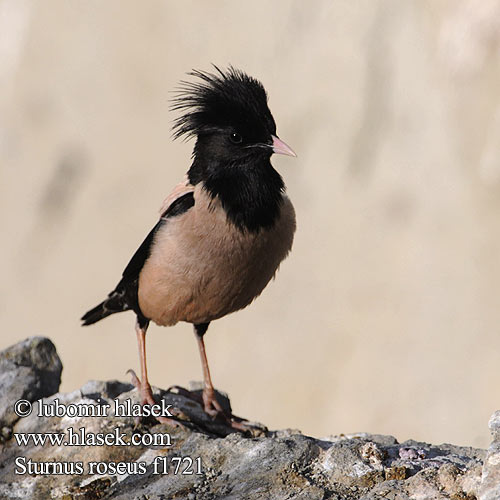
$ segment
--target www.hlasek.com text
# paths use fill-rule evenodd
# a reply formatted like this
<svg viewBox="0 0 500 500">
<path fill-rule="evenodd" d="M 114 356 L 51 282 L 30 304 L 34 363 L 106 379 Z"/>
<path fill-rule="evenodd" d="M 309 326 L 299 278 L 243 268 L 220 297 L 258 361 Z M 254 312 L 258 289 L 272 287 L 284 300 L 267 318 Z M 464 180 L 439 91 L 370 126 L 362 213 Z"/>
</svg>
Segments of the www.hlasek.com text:
<svg viewBox="0 0 500 500">
<path fill-rule="evenodd" d="M 66 432 L 26 433 L 13 433 L 14 437 L 18 446 L 26 447 L 30 445 L 39 446 L 49 445 L 52 446 L 66 446 L 70 447 L 75 446 L 158 446 L 167 447 L 171 446 L 171 435 L 167 433 L 157 433 L 133 434 L 130 436 L 116 428 L 107 433 L 101 432 L 97 433 L 89 432 L 82 426 L 76 431 L 72 427 L 68 427 Z"/>
</svg>

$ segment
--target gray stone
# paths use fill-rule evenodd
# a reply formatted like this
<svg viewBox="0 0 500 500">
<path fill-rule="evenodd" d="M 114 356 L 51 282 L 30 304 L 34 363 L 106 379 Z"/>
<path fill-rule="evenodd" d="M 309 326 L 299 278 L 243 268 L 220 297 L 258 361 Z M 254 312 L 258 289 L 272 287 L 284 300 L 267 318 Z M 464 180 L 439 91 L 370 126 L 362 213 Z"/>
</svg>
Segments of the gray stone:
<svg viewBox="0 0 500 500">
<path fill-rule="evenodd" d="M 75 432 L 84 427 L 87 433 L 112 433 L 117 427 L 129 441 L 135 435 L 169 433 L 172 446 L 139 445 L 135 446 L 35 446 L 31 444 L 20 449 L 14 437 L 1 446 L 0 483 L 0 498 L 7 500 L 20 499 L 73 499 L 110 498 L 124 500 L 137 498 L 156 499 L 279 499 L 311 499 L 338 498 L 343 500 L 391 498 L 395 499 L 422 498 L 473 498 L 480 486 L 485 451 L 448 445 L 436 446 L 410 441 L 400 444 L 393 437 L 366 434 L 343 436 L 319 440 L 291 431 L 264 432 L 255 437 L 235 433 L 214 422 L 203 413 L 199 404 L 184 395 L 155 390 L 156 398 L 176 403 L 181 410 L 186 426 L 180 429 L 153 422 L 137 425 L 132 417 L 116 417 L 112 411 L 105 417 L 38 417 L 36 411 L 16 423 L 13 433 L 60 432 L 68 436 L 70 428 Z M 128 385 L 114 382 L 92 382 L 69 394 L 57 394 L 43 400 L 44 405 L 53 404 L 57 399 L 60 404 L 87 406 L 137 400 L 137 391 Z M 16 459 L 19 455 L 37 462 L 83 462 L 86 474 L 50 475 L 16 474 Z M 154 461 L 166 459 L 171 465 L 176 458 L 190 457 L 181 466 L 180 472 L 189 465 L 187 472 L 196 472 L 197 458 L 201 463 L 201 473 L 183 474 L 164 474 L 154 470 Z M 130 469 L 143 464 L 144 470 L 88 474 L 89 462 L 124 462 Z"/>
<path fill-rule="evenodd" d="M 58 391 L 61 379 L 62 365 L 54 345 L 48 338 L 40 337 L 31 337 L 0 352 L 0 425 L 2 429 L 0 440 L 9 434 L 8 430 L 19 417 L 14 413 L 14 403 L 22 398 L 32 402 L 40 398 L 50 396 Z"/>
<path fill-rule="evenodd" d="M 50 395 L 34 405 L 32 414 L 16 421 L 12 429 L 2 430 L 4 441 L 0 446 L 0 500 L 7 500 L 93 500 L 98 499 L 137 500 L 193 499 L 197 500 L 236 499 L 355 500 L 474 499 L 489 500 L 498 499 L 498 471 L 500 411 L 491 418 L 490 425 L 495 440 L 489 451 L 446 444 L 437 446 L 414 441 L 399 443 L 394 437 L 362 433 L 317 439 L 303 435 L 295 430 L 268 431 L 262 424 L 252 433 L 242 434 L 231 430 L 223 422 L 215 421 L 204 413 L 197 396 L 179 388 L 168 391 L 154 389 L 155 399 L 173 405 L 184 425 L 177 428 L 151 420 L 138 422 L 131 416 L 116 416 L 115 404 L 138 403 L 138 392 L 129 384 L 116 381 L 90 381 L 77 391 Z M 120 434 L 123 444 L 99 446 L 89 442 L 68 445 L 71 433 L 82 437 L 82 428 L 88 437 Z M 63 437 L 66 443 L 34 444 L 32 440 L 21 446 L 18 440 L 30 433 Z M 67 416 L 39 416 L 56 405 L 67 410 Z M 164 439 L 163 443 L 146 442 L 152 435 Z M 229 409 L 230 399 L 219 392 L 219 397 Z M 70 415 L 70 408 L 81 411 L 82 415 Z M 38 359 L 32 348 L 27 359 Z M 3 380 L 8 393 L 8 380 L 15 380 L 6 376 Z M 133 438 L 141 441 L 131 446 Z M 45 343 L 38 343 L 43 352 Z M 169 466 L 165 470 L 160 466 L 165 463 Z"/>
<path fill-rule="evenodd" d="M 494 413 L 489 422 L 489 427 L 493 437 L 493 441 L 489 448 L 484 462 L 482 482 L 479 497 L 480 500 L 496 500 L 500 499 L 500 410 Z"/>
</svg>

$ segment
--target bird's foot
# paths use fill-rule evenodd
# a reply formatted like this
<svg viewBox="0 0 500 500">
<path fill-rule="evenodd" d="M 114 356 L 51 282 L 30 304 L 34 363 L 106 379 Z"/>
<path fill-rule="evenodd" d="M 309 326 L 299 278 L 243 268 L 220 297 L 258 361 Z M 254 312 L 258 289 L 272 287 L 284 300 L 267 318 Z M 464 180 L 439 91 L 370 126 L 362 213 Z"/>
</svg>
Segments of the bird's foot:
<svg viewBox="0 0 500 500">
<path fill-rule="evenodd" d="M 214 390 L 206 389 L 202 391 L 198 390 L 189 390 L 179 386 L 173 386 L 167 389 L 195 401 L 202 406 L 206 414 L 210 416 L 213 421 L 218 421 L 239 432 L 249 432 L 252 434 L 259 434 L 266 429 L 262 427 L 251 423 L 245 419 L 237 416 L 232 413 L 230 408 L 226 409 L 221 405 Z"/>
<path fill-rule="evenodd" d="M 245 419 L 234 415 L 232 412 L 225 411 L 217 400 L 215 392 L 216 391 L 208 389 L 209 390 L 203 390 L 202 396 L 205 414 L 206 413 L 211 416 L 214 420 L 218 419 L 223 421 L 233 429 L 242 432 L 249 432 L 253 434 L 257 428 Z"/>
<path fill-rule="evenodd" d="M 204 389 L 202 393 L 202 399 L 203 403 L 204 411 L 213 418 L 217 418 L 220 414 L 225 417 L 228 417 L 227 412 L 225 412 L 221 405 L 217 400 L 215 392 L 213 389 Z"/>
<path fill-rule="evenodd" d="M 132 383 L 140 393 L 142 406 L 149 405 L 158 405 L 154 398 L 151 387 L 148 381 L 141 381 L 137 376 L 134 370 L 130 369 L 126 373 L 131 375 Z M 183 427 L 183 425 L 178 421 L 168 417 L 162 416 L 157 416 L 153 418 L 155 418 L 158 422 L 162 423 L 167 424 L 174 427 Z M 172 414 L 173 412 L 171 409 L 170 411 Z"/>
</svg>

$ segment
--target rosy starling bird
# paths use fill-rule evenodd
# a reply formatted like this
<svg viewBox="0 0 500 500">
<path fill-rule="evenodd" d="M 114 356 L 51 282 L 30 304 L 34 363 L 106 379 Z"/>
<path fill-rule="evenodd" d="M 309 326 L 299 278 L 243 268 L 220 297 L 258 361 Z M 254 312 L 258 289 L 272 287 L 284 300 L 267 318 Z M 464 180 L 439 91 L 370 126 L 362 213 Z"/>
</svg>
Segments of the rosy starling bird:
<svg viewBox="0 0 500 500">
<path fill-rule="evenodd" d="M 140 389 L 142 404 L 155 404 L 147 375 L 145 337 L 150 320 L 161 326 L 170 326 L 182 321 L 193 324 L 201 359 L 204 379 L 203 398 L 204 410 L 213 417 L 223 414 L 221 404 L 217 401 L 210 375 L 203 339 L 210 322 L 247 306 L 259 295 L 274 276 L 281 262 L 290 252 L 296 225 L 294 209 L 285 192 L 285 186 L 281 176 L 273 167 L 270 160 L 273 153 L 296 156 L 292 149 L 277 137 L 275 120 L 268 107 L 266 90 L 259 81 L 232 67 L 224 71 L 215 67 L 214 74 L 195 70 L 189 74 L 196 80 L 182 83 L 171 107 L 181 113 L 174 123 L 174 137 L 196 138 L 191 165 L 184 180 L 169 195 L 162 206 L 160 218 L 127 265 L 118 284 L 105 300 L 82 316 L 83 325 L 90 325 L 114 313 L 131 310 L 137 315 L 136 327 L 141 369 L 141 380 L 133 374 L 134 384 Z M 231 416 L 223 415 L 228 423 L 238 429 L 238 424 Z"/>
</svg>

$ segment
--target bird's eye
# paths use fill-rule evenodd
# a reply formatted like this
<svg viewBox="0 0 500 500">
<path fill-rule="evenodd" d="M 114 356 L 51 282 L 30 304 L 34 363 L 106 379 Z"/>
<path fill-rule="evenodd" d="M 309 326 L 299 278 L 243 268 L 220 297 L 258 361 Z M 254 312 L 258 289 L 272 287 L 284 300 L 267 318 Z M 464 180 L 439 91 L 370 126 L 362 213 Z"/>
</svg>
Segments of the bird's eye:
<svg viewBox="0 0 500 500">
<path fill-rule="evenodd" d="M 231 133 L 230 136 L 230 140 L 235 144 L 240 144 L 242 141 L 242 137 L 240 134 L 236 133 Z"/>
</svg>

